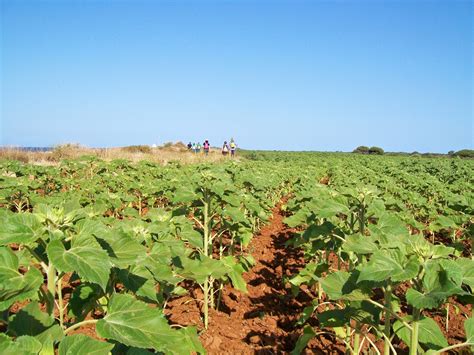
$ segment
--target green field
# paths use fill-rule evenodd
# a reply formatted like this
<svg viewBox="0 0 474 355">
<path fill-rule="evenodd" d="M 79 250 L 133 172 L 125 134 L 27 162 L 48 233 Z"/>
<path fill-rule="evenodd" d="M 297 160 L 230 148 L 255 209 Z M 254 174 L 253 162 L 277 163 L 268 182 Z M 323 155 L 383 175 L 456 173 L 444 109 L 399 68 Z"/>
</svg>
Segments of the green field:
<svg viewBox="0 0 474 355">
<path fill-rule="evenodd" d="M 133 163 L 124 160 L 104 161 L 90 157 L 65 161 L 56 166 L 41 166 L 5 160 L 0 161 L 0 346 L 1 354 L 87 354 L 144 354 L 156 352 L 175 354 L 219 352 L 203 343 L 206 333 L 219 326 L 214 322 L 224 310 L 229 291 L 245 295 L 252 288 L 245 280 L 259 262 L 255 240 L 265 226 L 271 226 L 277 213 L 281 215 L 285 230 L 283 258 L 298 252 L 298 265 L 276 280 L 263 279 L 264 285 L 279 283 L 286 302 L 303 299 L 297 319 L 280 330 L 295 335 L 277 344 L 252 344 L 250 335 L 240 340 L 249 352 L 260 350 L 290 352 L 319 351 L 318 339 L 324 336 L 337 346 L 336 351 L 354 353 L 418 353 L 450 350 L 469 351 L 474 345 L 474 321 L 472 314 L 474 279 L 474 261 L 472 251 L 474 211 L 474 160 L 454 158 L 397 157 L 350 154 L 259 152 L 246 154 L 250 159 L 209 164 L 182 165 L 174 162 L 164 166 L 144 161 Z M 200 318 L 191 325 L 171 322 L 172 302 L 182 298 L 195 299 Z M 285 317 L 277 302 L 268 305 L 257 317 Z"/>
</svg>

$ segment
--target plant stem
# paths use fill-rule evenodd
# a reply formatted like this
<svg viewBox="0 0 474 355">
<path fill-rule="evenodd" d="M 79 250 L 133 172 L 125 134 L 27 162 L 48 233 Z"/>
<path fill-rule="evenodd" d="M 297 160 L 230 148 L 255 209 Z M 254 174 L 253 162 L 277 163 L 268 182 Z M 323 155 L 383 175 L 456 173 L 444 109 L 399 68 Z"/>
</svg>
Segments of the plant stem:
<svg viewBox="0 0 474 355">
<path fill-rule="evenodd" d="M 350 325 L 346 325 L 346 340 L 345 338 L 346 349 L 345 353 L 347 354 L 351 354 L 352 352 L 352 350 L 350 346 L 351 335 L 351 331 Z"/>
<path fill-rule="evenodd" d="M 404 320 L 392 310 L 388 309 L 384 306 L 377 302 L 370 299 L 369 298 L 368 302 L 373 304 L 378 307 L 386 311 L 389 311 L 392 316 L 393 316 L 402 323 L 406 327 L 411 331 L 412 331 L 413 327 Z"/>
<path fill-rule="evenodd" d="M 98 322 L 97 318 L 92 320 L 86 320 L 75 324 L 68 328 L 64 330 L 64 334 L 66 335 L 73 330 L 74 330 L 80 327 L 90 324 L 94 324 Z"/>
<path fill-rule="evenodd" d="M 204 198 L 204 222 L 203 226 L 204 238 L 204 255 L 209 257 L 209 200 L 206 192 Z M 206 330 L 208 327 L 208 318 L 209 312 L 208 314 L 209 298 L 209 287 L 210 277 L 208 276 L 205 281 L 203 289 L 204 295 L 204 303 L 203 307 L 204 315 L 204 324 Z"/>
<path fill-rule="evenodd" d="M 447 333 L 449 330 L 449 315 L 450 305 L 451 304 L 447 303 L 446 308 L 446 318 L 445 327 Z"/>
<path fill-rule="evenodd" d="M 208 318 L 209 310 L 208 312 L 209 300 L 209 278 L 206 278 L 203 289 L 204 297 L 203 311 L 204 315 L 204 323 L 205 329 L 208 329 Z"/>
<path fill-rule="evenodd" d="M 474 342 L 466 341 L 467 342 L 452 345 L 435 351 L 436 354 L 440 354 L 455 349 L 462 347 L 470 346 L 474 346 Z"/>
<path fill-rule="evenodd" d="M 49 263 L 47 274 L 47 287 L 48 293 L 47 306 L 48 314 L 53 315 L 54 306 L 55 294 L 55 285 L 56 271 L 54 265 L 50 264 Z"/>
<path fill-rule="evenodd" d="M 383 337 L 384 337 L 386 342 L 388 342 L 389 346 L 391 349 L 393 353 L 394 354 L 396 355 L 397 353 L 391 342 L 390 338 L 387 338 L 385 334 L 383 333 L 382 332 Z"/>
<path fill-rule="evenodd" d="M 364 204 L 361 204 L 359 211 L 359 230 L 362 235 L 364 235 L 365 225 L 365 208 Z"/>
<path fill-rule="evenodd" d="M 357 322 L 355 329 L 354 340 L 353 349 L 353 353 L 357 355 L 359 354 L 360 340 L 360 327 L 358 323 Z"/>
<path fill-rule="evenodd" d="M 418 345 L 418 334 L 419 322 L 418 322 L 420 314 L 420 310 L 414 307 L 413 312 L 413 324 L 411 333 L 410 346 L 410 355 L 417 355 Z"/>
<path fill-rule="evenodd" d="M 209 278 L 209 302 L 211 309 L 213 309 L 215 308 L 214 297 L 214 278 L 210 277 Z"/>
<path fill-rule="evenodd" d="M 64 309 L 62 295 L 62 278 L 59 278 L 58 281 L 57 289 L 58 293 L 58 307 L 59 309 L 60 325 L 62 329 L 64 322 Z"/>
<path fill-rule="evenodd" d="M 384 327 L 384 333 L 386 337 L 386 339 L 384 343 L 384 355 L 389 355 L 390 353 L 390 343 L 387 339 L 391 338 L 390 337 L 391 329 L 391 311 L 392 313 L 391 304 L 391 299 L 392 291 L 390 282 L 388 282 L 388 284 L 385 289 L 384 296 L 385 306 L 386 308 L 384 318 L 385 316 Z"/>
<path fill-rule="evenodd" d="M 373 348 L 377 354 L 377 355 L 381 355 L 380 352 L 375 344 L 370 338 L 366 336 L 364 339 L 368 339 L 367 340 Z"/>
<path fill-rule="evenodd" d="M 322 303 L 321 302 L 322 296 L 322 286 L 320 281 L 317 282 L 318 294 L 318 304 Z"/>
<path fill-rule="evenodd" d="M 219 291 L 218 296 L 216 309 L 219 310 L 219 308 L 222 296 L 223 284 L 221 283 L 219 287 Z"/>
</svg>

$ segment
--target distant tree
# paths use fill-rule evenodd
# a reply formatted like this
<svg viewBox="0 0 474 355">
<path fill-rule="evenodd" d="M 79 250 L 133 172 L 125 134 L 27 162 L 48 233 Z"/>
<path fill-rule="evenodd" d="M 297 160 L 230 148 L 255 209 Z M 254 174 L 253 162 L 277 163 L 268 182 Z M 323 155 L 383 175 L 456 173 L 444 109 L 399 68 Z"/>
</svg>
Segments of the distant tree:
<svg viewBox="0 0 474 355">
<path fill-rule="evenodd" d="M 374 155 L 382 155 L 384 154 L 384 150 L 382 148 L 373 146 L 374 147 L 370 147 L 368 153 Z"/>
<path fill-rule="evenodd" d="M 449 154 L 451 156 L 455 154 L 456 153 L 452 150 L 448 152 L 448 156 Z"/>
<path fill-rule="evenodd" d="M 369 147 L 365 146 L 359 146 L 352 152 L 355 153 L 364 154 L 368 154 L 369 152 Z"/>
<path fill-rule="evenodd" d="M 460 150 L 454 153 L 454 156 L 458 156 L 462 158 L 474 158 L 474 150 L 464 149 L 462 150 Z"/>
</svg>

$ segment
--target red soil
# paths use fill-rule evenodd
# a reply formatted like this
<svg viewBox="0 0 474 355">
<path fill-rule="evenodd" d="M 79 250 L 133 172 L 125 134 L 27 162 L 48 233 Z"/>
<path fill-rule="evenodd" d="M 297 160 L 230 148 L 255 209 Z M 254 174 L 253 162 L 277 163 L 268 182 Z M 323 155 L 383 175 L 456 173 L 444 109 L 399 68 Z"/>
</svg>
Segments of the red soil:
<svg viewBox="0 0 474 355">
<path fill-rule="evenodd" d="M 288 353 L 293 349 L 302 331 L 302 327 L 296 327 L 295 323 L 299 318 L 304 307 L 310 304 L 312 296 L 302 291 L 296 298 L 292 295 L 290 286 L 283 283 L 283 276 L 293 275 L 305 265 L 302 251 L 285 246 L 285 242 L 290 238 L 292 231 L 283 224 L 283 213 L 279 204 L 274 208 L 270 223 L 262 228 L 259 235 L 254 237 L 249 247 L 250 252 L 257 262 L 249 272 L 244 274 L 248 290 L 247 295 L 235 290 L 229 285 L 224 288 L 220 310 L 210 310 L 209 328 L 201 333 L 200 339 L 209 354 L 263 354 Z M 178 298 L 171 301 L 165 311 L 171 323 L 181 325 L 196 325 L 199 329 L 203 329 L 200 302 L 202 294 L 200 289 L 195 289 L 192 295 Z M 331 336 L 324 336 L 312 341 L 309 346 L 313 352 L 340 353 L 344 351 L 344 347 L 335 343 Z"/>
</svg>

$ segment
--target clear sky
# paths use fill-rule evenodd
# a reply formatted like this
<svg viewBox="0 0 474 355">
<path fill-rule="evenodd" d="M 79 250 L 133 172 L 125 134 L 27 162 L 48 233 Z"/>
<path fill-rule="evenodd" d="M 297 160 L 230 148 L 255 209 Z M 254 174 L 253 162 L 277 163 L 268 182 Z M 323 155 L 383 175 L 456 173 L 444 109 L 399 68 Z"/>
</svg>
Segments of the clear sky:
<svg viewBox="0 0 474 355">
<path fill-rule="evenodd" d="M 1 0 L 1 97 L 0 141 L 1 145 L 46 146 L 70 142 L 99 147 L 209 139 L 216 146 L 233 136 L 242 148 L 296 150 L 349 151 L 360 145 L 376 145 L 390 151 L 444 152 L 473 147 L 473 2 L 452 0 L 442 1 L 272 1 L 260 0 L 248 1 L 23 1 Z"/>
</svg>

